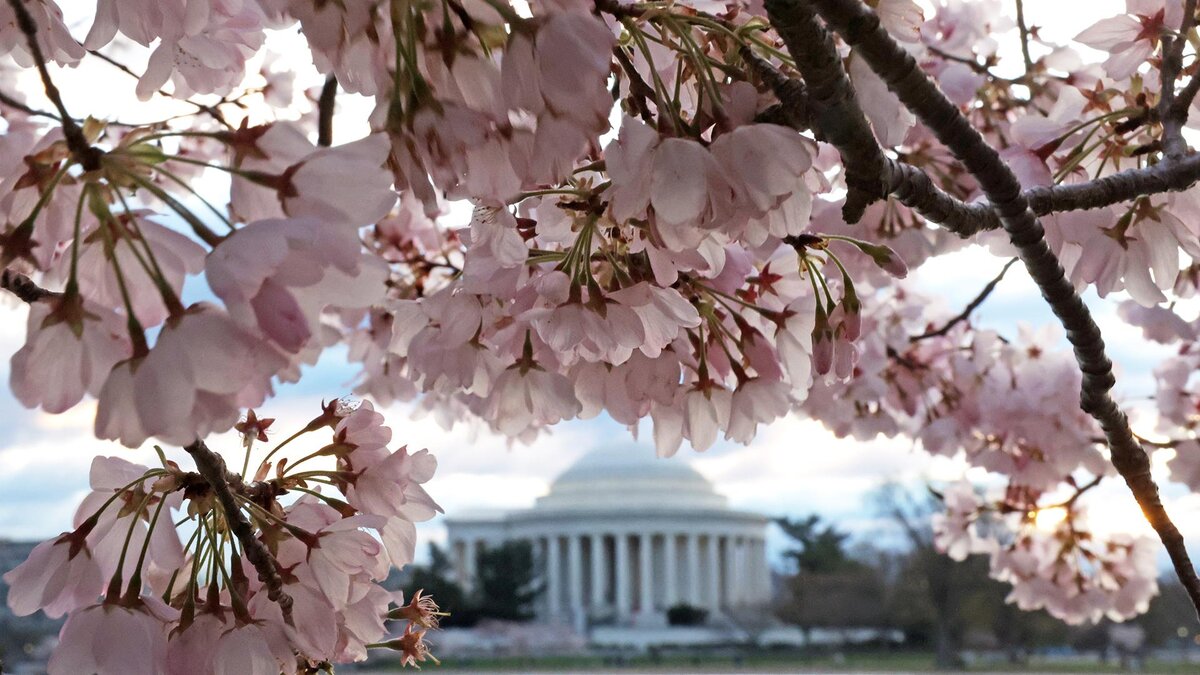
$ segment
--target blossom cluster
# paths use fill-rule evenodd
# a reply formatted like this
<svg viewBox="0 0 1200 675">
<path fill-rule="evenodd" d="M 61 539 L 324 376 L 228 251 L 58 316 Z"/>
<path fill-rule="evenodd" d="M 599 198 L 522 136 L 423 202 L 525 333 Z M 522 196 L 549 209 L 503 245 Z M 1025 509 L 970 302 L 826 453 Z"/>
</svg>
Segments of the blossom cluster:
<svg viewBox="0 0 1200 675">
<path fill-rule="evenodd" d="M 523 441 L 564 420 L 606 415 L 634 430 L 648 418 L 659 454 L 751 441 L 760 427 L 797 411 L 821 421 L 841 437 L 910 436 L 930 453 L 958 457 L 1007 479 L 1014 490 L 1046 495 L 1081 474 L 1108 475 L 1098 427 L 1078 406 L 1081 375 L 1056 334 L 983 330 L 903 281 L 908 271 L 967 245 L 948 221 L 967 213 L 981 243 L 1000 258 L 1017 255 L 975 174 L 902 101 L 862 47 L 830 41 L 829 81 L 808 82 L 771 8 L 805 0 L 648 3 L 615 1 L 384 3 L 311 0 L 99 0 L 88 33 L 77 37 L 54 0 L 0 1 L 0 49 L 19 69 L 0 69 L 4 130 L 0 140 L 0 252 L 5 286 L 29 304 L 25 345 L 12 356 L 10 382 L 19 402 L 55 414 L 96 398 L 95 434 L 133 448 L 153 439 L 182 448 L 229 429 L 328 350 L 342 345 L 358 370 L 354 393 L 383 405 L 406 400 L 446 425 L 467 421 Z M 1132 199 L 1040 211 L 1045 242 L 1075 289 L 1129 294 L 1126 321 L 1192 346 L 1197 331 L 1162 304 L 1194 294 L 1200 274 L 1200 194 L 1191 182 L 1159 175 L 1182 155 L 1177 126 L 1196 123 L 1167 104 L 1187 72 L 1176 63 L 1175 27 L 1194 31 L 1177 0 L 1127 0 L 1127 11 L 1057 45 L 1022 26 L 1024 72 L 1003 71 L 999 39 L 1013 24 L 999 1 L 938 0 L 927 13 L 913 0 L 872 0 L 880 25 L 999 154 L 1027 189 L 1111 187 L 1138 171 L 1155 188 Z M 274 496 L 258 506 L 305 534 L 331 529 L 367 548 L 360 528 L 374 529 L 386 546 L 412 540 L 402 494 L 387 492 L 400 462 L 426 463 L 416 455 L 342 450 L 335 444 L 346 509 L 310 494 L 274 512 Z M 147 60 L 130 93 L 189 102 L 196 111 L 147 123 L 71 116 L 45 68 L 36 69 L 48 103 L 22 82 L 20 67 L 111 68 L 112 54 L 141 49 Z M 1196 346 L 1160 367 L 1160 407 L 1180 475 L 1195 486 L 1192 386 Z M 325 82 L 320 95 L 297 97 L 291 71 L 263 54 L 277 30 L 300 34 Z M 228 555 L 231 585 L 207 569 L 237 619 L 271 605 Z M 1098 573 L 1086 607 L 1060 602 L 1055 611 L 1071 619 L 1130 614 L 1113 584 Z M 877 154 L 864 162 L 845 148 L 848 120 L 820 105 L 830 90 L 853 102 Z M 339 90 L 374 101 L 352 142 L 331 142 Z M 311 660 L 354 657 L 369 639 L 286 645 Z M 384 596 L 338 578 L 317 589 L 331 607 Z M 268 527 L 276 564 L 291 563 L 315 540 Z M 157 490 L 134 483 L 152 506 L 189 495 L 165 481 Z M 920 173 L 920 186 L 898 173 L 864 180 L 859 163 Z M 1053 562 L 1060 551 L 1029 539 L 1022 554 Z M 324 566 L 365 564 L 347 577 L 372 579 L 379 570 L 356 558 Z M 1031 578 L 1001 565 L 995 574 L 1020 586 Z M 1080 44 L 1109 54 L 1102 63 L 1085 63 Z M 921 208 L 921 191 L 957 208 Z M 451 225 L 458 204 L 470 200 L 473 216 Z M 1151 574 L 1139 561 L 1112 579 Z M 403 565 L 406 556 L 387 550 L 377 559 Z M 229 190 L 210 188 L 214 174 L 228 177 Z M 182 570 L 148 553 L 147 565 Z M 1133 549 L 1117 540 L 1104 556 Z"/>
<path fill-rule="evenodd" d="M 990 575 L 1013 586 L 1007 600 L 1026 610 L 1042 609 L 1069 623 L 1096 622 L 1106 617 L 1119 622 L 1144 613 L 1158 591 L 1155 541 L 1149 537 L 1118 533 L 1103 539 L 1087 529 L 1087 513 L 1074 500 L 1098 481 L 1076 488 L 1073 497 L 1060 504 L 1038 505 L 1036 492 L 1007 489 L 1004 499 L 986 503 L 969 482 L 952 484 L 944 491 L 945 512 L 935 515 L 933 524 L 936 547 L 958 561 L 972 554 L 987 554 L 990 559 Z"/>
<path fill-rule="evenodd" d="M 264 454 L 255 455 L 255 440 L 265 440 L 273 419 L 259 419 L 252 410 L 238 426 L 245 442 L 242 474 L 231 473 L 218 455 L 212 455 L 228 483 L 225 495 L 198 471 L 186 471 L 160 452 L 161 466 L 151 468 L 116 457 L 96 457 L 90 470 L 91 491 L 75 510 L 74 529 L 35 547 L 28 559 L 6 574 L 9 608 L 20 617 L 40 610 L 52 617 L 67 616 L 48 666 L 50 673 L 224 673 L 272 675 L 314 671 L 323 664 L 364 660 L 370 647 L 398 650 L 408 663 L 430 659 L 423 632 L 437 625 L 438 609 L 431 599 L 418 594 L 407 602 L 381 585 L 391 569 L 412 562 L 416 541 L 415 525 L 441 510 L 422 487 L 435 473 L 436 461 L 426 450 L 390 449 L 391 431 L 368 401 L 354 407 L 336 400 L 303 428 Z M 295 438 L 328 436 L 316 450 L 292 460 L 286 453 L 296 451 Z M 403 635 L 389 640 L 388 620 L 407 620 Z M 188 453 L 210 452 L 193 445 Z M 256 472 L 242 480 L 249 466 Z"/>
</svg>

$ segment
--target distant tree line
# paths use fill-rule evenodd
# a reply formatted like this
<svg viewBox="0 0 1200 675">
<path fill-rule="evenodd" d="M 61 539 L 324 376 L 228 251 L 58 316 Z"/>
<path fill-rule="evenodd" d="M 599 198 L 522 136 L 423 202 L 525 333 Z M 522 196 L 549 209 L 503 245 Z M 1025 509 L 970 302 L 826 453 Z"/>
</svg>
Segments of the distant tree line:
<svg viewBox="0 0 1200 675">
<path fill-rule="evenodd" d="M 455 569 L 447 553 L 434 544 L 430 545 L 430 564 L 412 566 L 412 575 L 404 587 L 405 597 L 409 597 L 419 589 L 435 598 L 443 610 L 451 613 L 440 622 L 443 627 L 471 627 L 483 619 L 526 621 L 534 617 L 534 603 L 543 590 L 536 576 L 532 546 L 529 542 L 517 540 L 480 548 L 476 561 L 476 580 L 470 592 L 448 576 Z"/>
<path fill-rule="evenodd" d="M 1107 651 L 1109 624 L 1071 627 L 1041 611 L 1027 613 L 1004 601 L 1012 587 L 989 578 L 987 557 L 975 555 L 959 563 L 935 551 L 928 516 L 938 507 L 934 495 L 917 495 L 891 484 L 877 491 L 872 499 L 875 513 L 888 519 L 902 532 L 907 546 L 901 550 L 887 550 L 864 543 L 852 543 L 850 535 L 815 514 L 799 518 L 779 518 L 775 522 L 793 543 L 784 555 L 789 568 L 774 609 L 777 617 L 810 633 L 815 628 L 837 629 L 864 627 L 901 630 L 907 647 L 933 650 L 938 667 L 949 669 L 963 667 L 962 654 L 966 648 L 997 650 L 1006 653 L 1012 662 L 1021 662 L 1038 649 L 1067 646 L 1082 650 Z M 1152 602 L 1149 612 L 1130 623 L 1144 628 L 1147 646 L 1159 647 L 1194 638 L 1195 614 L 1173 579 L 1164 579 L 1162 592 Z"/>
</svg>

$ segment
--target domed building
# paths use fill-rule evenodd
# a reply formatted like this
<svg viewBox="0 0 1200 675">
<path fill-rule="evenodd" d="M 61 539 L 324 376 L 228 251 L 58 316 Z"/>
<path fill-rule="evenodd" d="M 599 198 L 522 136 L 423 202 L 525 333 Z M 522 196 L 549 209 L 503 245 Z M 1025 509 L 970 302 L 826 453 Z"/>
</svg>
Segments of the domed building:
<svg viewBox="0 0 1200 675">
<path fill-rule="evenodd" d="M 533 545 L 544 589 L 539 601 L 539 620 L 569 623 L 581 630 L 590 626 L 665 626 L 667 609 L 682 603 L 708 610 L 710 617 L 719 618 L 769 602 L 770 574 L 765 552 L 767 517 L 731 509 L 709 480 L 679 459 L 659 459 L 643 447 L 623 446 L 592 451 L 554 480 L 547 495 L 539 498 L 531 509 L 483 518 L 461 517 L 447 519 L 449 547 L 459 582 L 470 589 L 475 576 L 475 562 L 480 548 L 512 540 L 527 540 Z"/>
</svg>

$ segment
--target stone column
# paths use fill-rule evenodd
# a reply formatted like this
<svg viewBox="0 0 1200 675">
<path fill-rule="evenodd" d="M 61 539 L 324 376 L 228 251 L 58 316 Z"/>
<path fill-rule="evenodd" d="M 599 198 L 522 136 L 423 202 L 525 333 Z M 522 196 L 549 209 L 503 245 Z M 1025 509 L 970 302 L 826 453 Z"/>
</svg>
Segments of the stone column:
<svg viewBox="0 0 1200 675">
<path fill-rule="evenodd" d="M 653 572 L 653 563 L 652 554 L 653 536 L 647 533 L 639 534 L 639 614 L 647 615 L 654 610 L 653 586 L 652 582 Z"/>
<path fill-rule="evenodd" d="M 678 603 L 679 591 L 678 566 L 676 545 L 678 540 L 673 533 L 668 533 L 663 536 L 664 542 L 664 608 L 669 608 Z"/>
<path fill-rule="evenodd" d="M 573 534 L 568 536 L 568 598 L 573 620 L 577 616 L 584 606 L 584 592 L 582 550 L 582 538 L 578 535 Z"/>
<path fill-rule="evenodd" d="M 751 595 L 749 586 L 752 582 L 749 577 L 753 570 L 753 566 L 748 563 L 748 539 L 744 537 L 738 537 L 736 542 L 735 573 L 739 582 L 736 587 L 736 598 L 739 605 L 749 604 Z"/>
<path fill-rule="evenodd" d="M 735 536 L 724 536 L 724 569 L 725 575 L 724 582 L 724 602 L 727 607 L 733 607 L 740 604 L 737 597 L 737 591 L 739 584 L 739 576 L 737 570 Z"/>
<path fill-rule="evenodd" d="M 707 538 L 706 556 L 708 572 L 707 577 L 707 595 L 708 605 L 713 612 L 719 611 L 720 605 L 720 577 L 721 577 L 719 552 L 717 535 L 711 533 Z"/>
<path fill-rule="evenodd" d="M 477 561 L 479 553 L 478 541 L 474 539 L 468 539 L 463 542 L 463 553 L 464 557 L 463 561 L 465 577 L 464 585 L 464 590 L 469 590 L 477 588 L 478 584 L 477 573 Z"/>
<path fill-rule="evenodd" d="M 591 546 L 591 609 L 595 612 L 606 605 L 605 594 L 607 586 L 607 573 L 603 535 L 592 534 L 590 538 Z"/>
<path fill-rule="evenodd" d="M 615 603 L 619 620 L 628 620 L 631 610 L 631 598 L 629 540 L 629 535 L 620 533 L 615 536 L 615 559 L 616 583 Z"/>
<path fill-rule="evenodd" d="M 547 579 L 547 608 L 548 616 L 553 617 L 560 616 L 562 591 L 560 542 L 557 536 L 551 535 L 546 538 L 547 552 L 546 557 Z"/>
<path fill-rule="evenodd" d="M 700 564 L 699 541 L 698 535 L 694 533 L 687 533 L 686 538 L 686 549 L 687 567 L 686 571 L 688 594 L 684 601 L 688 604 L 694 606 L 702 606 L 700 575 Z"/>
<path fill-rule="evenodd" d="M 753 597 L 754 603 L 762 603 L 768 601 L 770 597 L 770 574 L 765 552 L 765 540 L 755 537 L 751 542 L 751 557 L 752 573 L 751 578 L 755 580 Z"/>
<path fill-rule="evenodd" d="M 449 539 L 447 543 L 448 550 L 452 558 L 454 579 L 461 587 L 465 587 L 466 581 L 465 559 L 464 544 L 460 539 Z"/>
</svg>

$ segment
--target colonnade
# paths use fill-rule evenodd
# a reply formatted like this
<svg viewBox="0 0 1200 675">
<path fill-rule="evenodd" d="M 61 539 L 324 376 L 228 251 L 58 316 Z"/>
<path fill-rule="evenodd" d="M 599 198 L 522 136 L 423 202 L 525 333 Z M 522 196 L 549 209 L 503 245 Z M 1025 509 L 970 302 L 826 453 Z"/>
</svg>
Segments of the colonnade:
<svg viewBox="0 0 1200 675">
<path fill-rule="evenodd" d="M 769 574 L 763 538 L 734 531 L 577 532 L 529 533 L 539 565 L 544 589 L 541 599 L 543 615 L 548 618 L 576 617 L 611 618 L 621 622 L 662 612 L 672 606 L 683 603 L 718 613 L 723 609 L 763 604 L 770 599 Z M 469 589 L 476 575 L 477 555 L 484 541 L 476 539 L 460 539 L 450 542 L 460 582 Z"/>
</svg>

